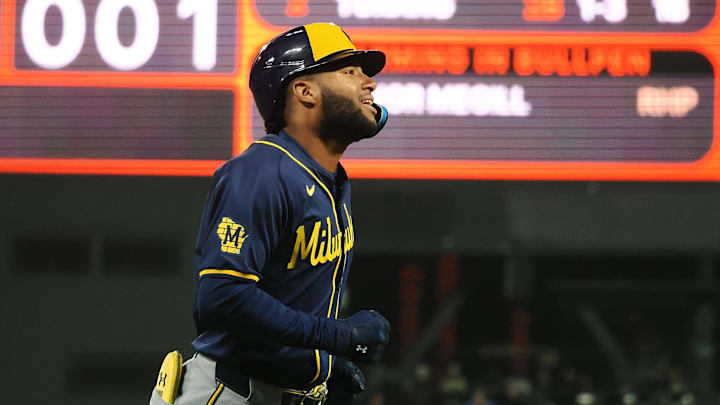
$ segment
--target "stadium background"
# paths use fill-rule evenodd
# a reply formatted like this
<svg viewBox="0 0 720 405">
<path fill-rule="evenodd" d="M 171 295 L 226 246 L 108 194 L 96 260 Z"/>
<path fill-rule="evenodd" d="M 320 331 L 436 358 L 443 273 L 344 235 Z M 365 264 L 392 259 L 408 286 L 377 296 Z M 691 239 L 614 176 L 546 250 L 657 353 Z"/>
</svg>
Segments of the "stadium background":
<svg viewBox="0 0 720 405">
<path fill-rule="evenodd" d="M 173 347 L 191 355 L 192 246 L 211 171 L 263 133 L 246 87 L 249 63 L 261 44 L 287 27 L 317 21 L 333 21 L 345 27 L 358 46 L 384 49 L 389 56 L 387 72 L 378 77 L 377 101 L 387 105 L 393 117 L 380 137 L 351 147 L 344 162 L 353 180 L 356 253 L 345 312 L 373 305 L 393 323 L 392 344 L 381 366 L 365 368 L 371 385 L 361 404 L 464 404 L 480 386 L 497 403 L 610 404 L 717 403 L 717 279 L 720 269 L 720 159 L 717 138 L 717 65 L 720 55 L 716 2 L 708 0 L 509 0 L 502 2 L 459 0 L 424 1 L 296 0 L 241 1 L 145 0 L 0 0 L 0 290 L 4 356 L 3 398 L 21 404 L 145 403 L 162 355 Z"/>
</svg>

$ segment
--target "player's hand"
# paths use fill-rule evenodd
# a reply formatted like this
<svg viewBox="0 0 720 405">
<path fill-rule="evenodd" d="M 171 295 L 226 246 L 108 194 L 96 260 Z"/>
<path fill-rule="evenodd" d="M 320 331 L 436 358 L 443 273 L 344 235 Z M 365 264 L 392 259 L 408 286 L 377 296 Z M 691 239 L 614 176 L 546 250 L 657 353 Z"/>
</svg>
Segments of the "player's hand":
<svg viewBox="0 0 720 405">
<path fill-rule="evenodd" d="M 351 327 L 351 333 L 350 346 L 346 354 L 347 357 L 354 361 L 365 363 L 378 363 L 385 347 L 389 340 L 390 324 L 380 313 L 374 310 L 364 310 L 356 313 L 346 319 L 349 323 Z"/>
<path fill-rule="evenodd" d="M 343 405 L 350 404 L 356 395 L 366 390 L 365 377 L 361 370 L 354 364 L 351 361 L 335 355 L 331 377 L 327 382 L 328 396 L 325 405 Z"/>
</svg>

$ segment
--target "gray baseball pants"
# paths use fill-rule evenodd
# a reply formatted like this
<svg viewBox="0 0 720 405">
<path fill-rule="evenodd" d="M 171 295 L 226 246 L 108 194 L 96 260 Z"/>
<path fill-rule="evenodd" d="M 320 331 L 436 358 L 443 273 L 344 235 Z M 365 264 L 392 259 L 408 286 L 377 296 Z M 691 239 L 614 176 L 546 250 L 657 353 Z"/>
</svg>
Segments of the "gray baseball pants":
<svg viewBox="0 0 720 405">
<path fill-rule="evenodd" d="M 179 393 L 173 405 L 257 405 L 265 403 L 261 395 L 257 401 L 250 401 L 250 396 L 255 397 L 255 383 L 251 380 L 251 392 L 249 397 L 244 397 L 217 381 L 215 377 L 215 369 L 216 363 L 213 359 L 198 353 L 183 364 L 184 372 L 184 377 Z M 149 404 L 154 405 L 168 405 L 154 389 Z"/>
</svg>

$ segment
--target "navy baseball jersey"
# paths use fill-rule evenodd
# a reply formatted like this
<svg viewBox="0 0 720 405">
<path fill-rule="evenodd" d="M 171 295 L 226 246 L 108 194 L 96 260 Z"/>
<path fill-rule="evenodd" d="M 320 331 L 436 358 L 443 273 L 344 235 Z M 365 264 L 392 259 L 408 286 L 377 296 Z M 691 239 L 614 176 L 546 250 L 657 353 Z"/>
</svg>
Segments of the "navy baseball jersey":
<svg viewBox="0 0 720 405">
<path fill-rule="evenodd" d="M 332 351 L 340 352 L 349 345 L 350 327 L 343 321 L 336 321 L 352 256 L 354 237 L 350 200 L 350 189 L 344 169 L 339 164 L 336 174 L 326 171 L 290 136 L 282 132 L 278 135 L 269 135 L 256 142 L 240 155 L 228 161 L 215 172 L 212 188 L 206 200 L 195 251 L 195 296 L 194 315 L 199 335 L 192 345 L 196 350 L 249 377 L 259 379 L 280 387 L 304 389 L 328 380 L 332 367 Z"/>
</svg>

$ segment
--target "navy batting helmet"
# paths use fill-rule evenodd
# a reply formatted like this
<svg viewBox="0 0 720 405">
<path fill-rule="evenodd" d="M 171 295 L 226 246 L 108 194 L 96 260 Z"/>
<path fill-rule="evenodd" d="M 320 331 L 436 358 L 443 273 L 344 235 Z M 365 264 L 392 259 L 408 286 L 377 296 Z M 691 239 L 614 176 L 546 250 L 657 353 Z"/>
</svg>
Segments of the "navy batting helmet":
<svg viewBox="0 0 720 405">
<path fill-rule="evenodd" d="M 330 67 L 337 63 L 357 63 L 366 75 L 373 76 L 381 71 L 385 64 L 385 54 L 376 50 L 357 50 L 347 34 L 337 25 L 330 23 L 313 23 L 293 28 L 279 35 L 270 41 L 262 48 L 254 61 L 250 74 L 249 85 L 256 105 L 265 123 L 273 116 L 276 107 L 284 95 L 283 90 L 292 77 Z M 376 104 L 378 128 L 378 132 L 387 121 L 387 109 Z"/>
</svg>

